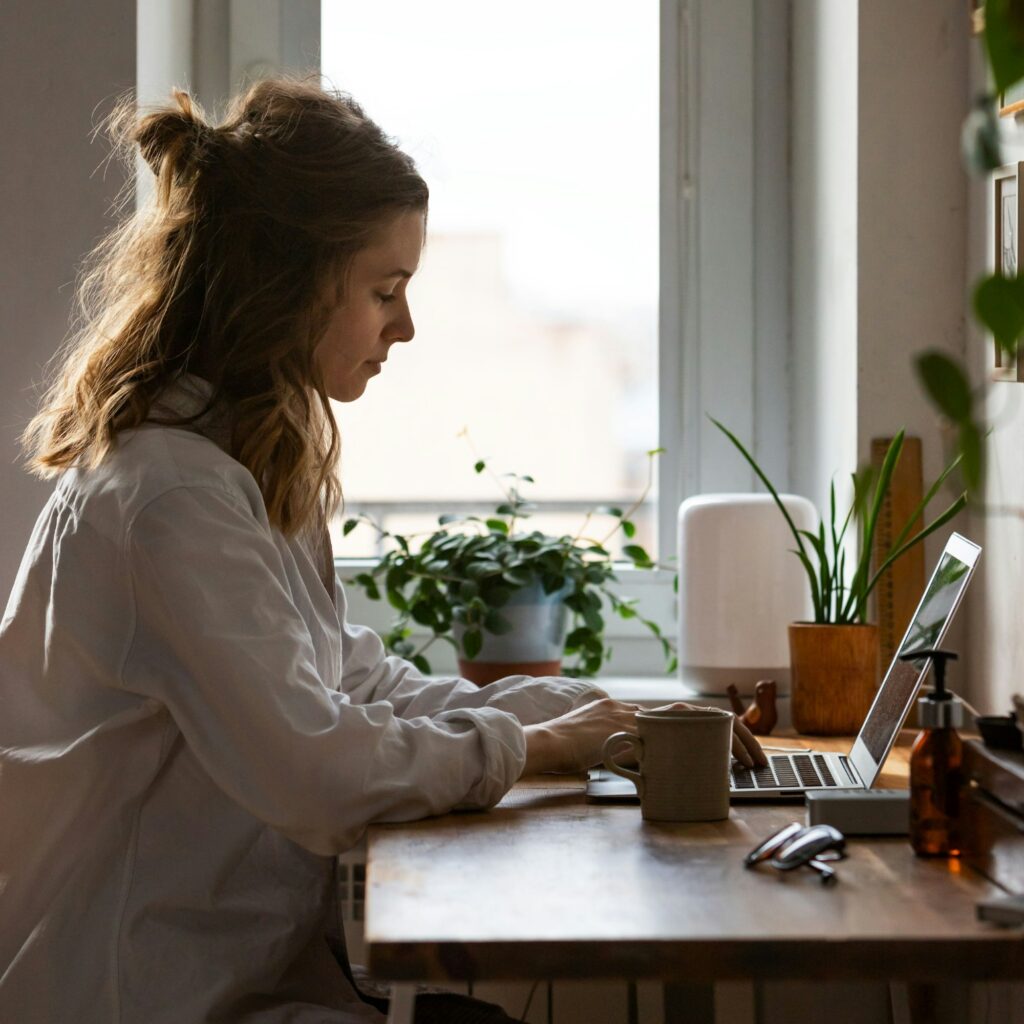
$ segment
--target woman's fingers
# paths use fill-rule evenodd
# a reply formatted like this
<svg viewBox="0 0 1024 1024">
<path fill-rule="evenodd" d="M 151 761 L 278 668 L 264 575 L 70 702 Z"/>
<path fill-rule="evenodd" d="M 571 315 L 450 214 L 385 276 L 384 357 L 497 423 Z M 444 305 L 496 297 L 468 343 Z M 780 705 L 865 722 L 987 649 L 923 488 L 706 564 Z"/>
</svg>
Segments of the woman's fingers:
<svg viewBox="0 0 1024 1024">
<path fill-rule="evenodd" d="M 763 766 L 767 765 L 767 758 L 762 750 L 758 741 L 743 722 L 738 718 L 734 718 L 733 727 L 733 753 L 746 767 Z"/>
<path fill-rule="evenodd" d="M 634 732 L 636 727 L 635 714 L 643 709 L 638 705 L 609 698 L 601 698 L 546 724 L 562 753 L 554 770 L 578 771 L 600 762 L 604 740 L 614 732 Z M 740 763 L 749 768 L 767 765 L 767 759 L 758 741 L 749 730 L 737 717 L 733 719 L 732 754 Z M 675 702 L 657 710 L 694 710 L 695 705 L 685 702 Z"/>
</svg>

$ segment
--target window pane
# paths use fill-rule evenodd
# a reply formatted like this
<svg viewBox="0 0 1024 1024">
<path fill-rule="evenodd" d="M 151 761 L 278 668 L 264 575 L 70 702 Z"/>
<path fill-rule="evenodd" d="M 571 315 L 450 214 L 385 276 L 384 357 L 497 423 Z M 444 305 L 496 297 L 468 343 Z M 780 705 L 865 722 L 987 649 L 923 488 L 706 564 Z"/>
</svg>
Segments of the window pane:
<svg viewBox="0 0 1024 1024">
<path fill-rule="evenodd" d="M 498 472 L 529 474 L 537 481 L 523 492 L 542 506 L 532 521 L 536 528 L 575 532 L 582 508 L 609 503 L 627 508 L 642 493 L 648 474 L 646 451 L 657 445 L 658 134 L 658 0 L 522 0 L 511 6 L 468 0 L 392 0 L 386 5 L 323 0 L 323 73 L 330 84 L 350 94 L 414 158 L 432 190 L 427 249 L 408 293 L 418 333 L 412 343 L 395 347 L 386 367 L 359 402 L 336 407 L 343 438 L 342 473 L 347 515 L 366 509 L 379 516 L 401 516 L 402 528 L 431 529 L 440 513 L 470 502 L 497 503 L 500 481 L 472 472 L 478 452 Z M 374 537 L 362 527 L 336 543 L 337 555 L 353 557 L 372 553 Z M 639 542 L 654 549 L 653 492 L 636 517 Z M 604 536 L 608 526 L 596 522 L 587 534 Z"/>
</svg>

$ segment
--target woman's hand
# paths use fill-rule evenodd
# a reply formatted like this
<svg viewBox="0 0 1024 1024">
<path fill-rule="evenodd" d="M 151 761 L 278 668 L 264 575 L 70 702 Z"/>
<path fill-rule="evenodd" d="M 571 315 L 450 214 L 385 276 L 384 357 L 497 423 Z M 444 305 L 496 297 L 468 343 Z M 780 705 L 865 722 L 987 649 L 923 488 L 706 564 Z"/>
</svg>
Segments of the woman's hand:
<svg viewBox="0 0 1024 1024">
<path fill-rule="evenodd" d="M 643 708 L 607 697 L 587 704 L 560 717 L 541 724 L 525 727 L 527 754 L 523 775 L 545 772 L 579 772 L 601 762 L 604 742 L 614 732 L 636 730 L 635 714 Z M 732 755 L 747 767 L 766 765 L 767 760 L 757 740 L 737 718 L 733 720 Z M 694 709 L 695 705 L 678 702 L 656 710 Z"/>
<path fill-rule="evenodd" d="M 591 702 L 547 722 L 525 727 L 527 754 L 523 775 L 545 772 L 578 772 L 601 762 L 603 743 L 612 733 L 623 731 L 635 731 L 635 714 L 640 708 L 636 705 L 606 697 Z"/>
</svg>

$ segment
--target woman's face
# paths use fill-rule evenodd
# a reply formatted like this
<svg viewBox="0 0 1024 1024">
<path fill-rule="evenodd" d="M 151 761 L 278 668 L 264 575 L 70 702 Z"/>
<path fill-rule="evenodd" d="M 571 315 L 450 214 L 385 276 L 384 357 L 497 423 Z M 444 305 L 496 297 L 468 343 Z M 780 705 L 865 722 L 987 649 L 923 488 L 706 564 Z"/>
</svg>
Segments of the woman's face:
<svg viewBox="0 0 1024 1024">
<path fill-rule="evenodd" d="M 370 245 L 356 254 L 351 263 L 345 300 L 334 312 L 315 353 L 329 397 L 340 402 L 351 402 L 362 395 L 370 378 L 380 373 L 392 345 L 396 342 L 412 340 L 414 329 L 406 295 L 409 280 L 418 267 L 424 240 L 424 212 L 407 211 L 399 214 L 381 228 Z"/>
</svg>

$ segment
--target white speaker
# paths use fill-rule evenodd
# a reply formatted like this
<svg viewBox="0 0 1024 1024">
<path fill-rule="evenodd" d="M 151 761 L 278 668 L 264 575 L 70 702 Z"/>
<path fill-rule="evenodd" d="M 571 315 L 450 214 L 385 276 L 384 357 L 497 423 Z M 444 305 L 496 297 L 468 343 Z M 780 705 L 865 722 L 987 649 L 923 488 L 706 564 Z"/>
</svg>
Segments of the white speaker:
<svg viewBox="0 0 1024 1024">
<path fill-rule="evenodd" d="M 686 499 L 678 512 L 679 618 L 679 663 L 683 684 L 703 695 L 724 695 L 730 682 L 748 697 L 759 679 L 770 678 L 777 680 L 779 697 L 789 695 L 788 623 L 814 619 L 808 579 L 798 558 L 792 552 L 796 545 L 785 520 L 769 494 L 707 494 Z M 817 515 L 813 504 L 802 496 L 780 496 L 798 529 L 817 530 Z"/>
</svg>

